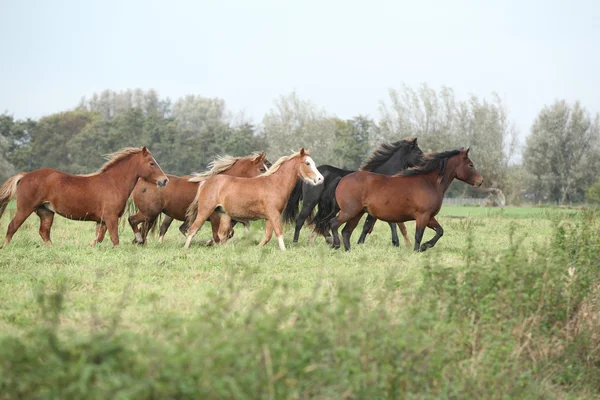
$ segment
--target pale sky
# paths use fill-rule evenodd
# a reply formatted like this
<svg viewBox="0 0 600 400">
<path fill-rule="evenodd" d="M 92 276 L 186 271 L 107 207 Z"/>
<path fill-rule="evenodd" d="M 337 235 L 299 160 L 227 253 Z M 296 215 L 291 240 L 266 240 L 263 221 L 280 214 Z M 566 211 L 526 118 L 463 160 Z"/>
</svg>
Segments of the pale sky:
<svg viewBox="0 0 600 400">
<path fill-rule="evenodd" d="M 344 119 L 361 114 L 377 118 L 379 101 L 387 99 L 387 90 L 405 83 L 414 87 L 424 82 L 437 90 L 442 84 L 453 88 L 460 99 L 472 94 L 489 98 L 494 90 L 506 101 L 511 117 L 524 137 L 541 108 L 557 99 L 578 100 L 593 114 L 600 110 L 600 1 L 402 1 L 342 1 L 284 0 L 218 1 L 80 0 L 52 1 L 0 0 L 0 113 L 6 111 L 18 118 L 34 118 L 75 107 L 81 98 L 106 89 L 151 88 L 172 99 L 188 94 L 223 98 L 231 112 L 245 111 L 246 116 L 259 123 L 276 98 L 292 91 Z"/>
</svg>

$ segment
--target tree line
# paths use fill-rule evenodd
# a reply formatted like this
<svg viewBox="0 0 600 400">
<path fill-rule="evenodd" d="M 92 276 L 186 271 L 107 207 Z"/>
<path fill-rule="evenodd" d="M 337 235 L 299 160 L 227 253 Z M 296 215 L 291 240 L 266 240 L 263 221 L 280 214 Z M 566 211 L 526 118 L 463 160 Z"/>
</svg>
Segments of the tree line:
<svg viewBox="0 0 600 400">
<path fill-rule="evenodd" d="M 216 155 L 244 156 L 254 151 L 266 151 L 271 162 L 301 146 L 308 147 L 318 164 L 329 164 L 348 169 L 356 169 L 378 143 L 416 136 L 423 151 L 441 151 L 470 145 L 473 160 L 486 180 L 486 189 L 476 190 L 465 185 L 452 185 L 449 196 L 482 196 L 500 191 L 512 205 L 525 201 L 560 204 L 586 201 L 586 191 L 590 202 L 599 197 L 600 183 L 595 187 L 600 171 L 600 127 L 598 114 L 592 115 L 580 104 L 558 101 L 543 108 L 532 126 L 519 158 L 517 132 L 509 118 L 506 103 L 494 93 L 489 100 L 473 96 L 463 100 L 457 99 L 452 88 L 433 89 L 424 84 L 416 88 L 406 86 L 390 90 L 388 99 L 379 103 L 379 118 L 375 119 L 362 115 L 349 119 L 341 119 L 310 101 L 301 99 L 294 93 L 279 97 L 258 125 L 228 110 L 223 99 L 191 95 L 172 101 L 153 90 L 104 91 L 82 99 L 75 108 L 36 119 L 17 120 L 7 112 L 0 115 L 0 177 L 3 181 L 16 172 L 48 167 L 74 173 L 93 173 L 103 162 L 102 155 L 129 146 L 148 146 L 166 172 L 181 175 L 203 170 Z"/>
</svg>

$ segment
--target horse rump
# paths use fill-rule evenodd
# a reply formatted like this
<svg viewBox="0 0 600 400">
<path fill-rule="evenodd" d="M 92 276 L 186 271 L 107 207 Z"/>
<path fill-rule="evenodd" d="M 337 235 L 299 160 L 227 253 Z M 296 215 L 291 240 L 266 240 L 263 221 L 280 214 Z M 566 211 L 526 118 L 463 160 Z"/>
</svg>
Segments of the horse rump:
<svg viewBox="0 0 600 400">
<path fill-rule="evenodd" d="M 315 226 L 315 232 L 326 237 L 329 231 L 331 221 L 336 215 L 339 210 L 335 195 L 336 189 L 342 177 L 336 177 L 326 186 L 321 195 L 318 204 L 318 210 L 312 221 Z"/>
<path fill-rule="evenodd" d="M 0 188 L 0 217 L 2 216 L 7 206 L 11 200 L 13 200 L 16 195 L 17 191 L 17 186 L 22 178 L 27 174 L 24 171 L 8 179 Z"/>
</svg>

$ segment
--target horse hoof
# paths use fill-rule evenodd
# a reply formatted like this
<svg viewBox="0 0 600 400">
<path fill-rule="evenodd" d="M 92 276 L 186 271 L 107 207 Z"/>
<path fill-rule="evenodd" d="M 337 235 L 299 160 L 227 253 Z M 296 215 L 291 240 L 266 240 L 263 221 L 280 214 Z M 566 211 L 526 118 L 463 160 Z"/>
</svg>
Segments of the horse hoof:
<svg viewBox="0 0 600 400">
<path fill-rule="evenodd" d="M 434 247 L 429 244 L 425 243 L 426 244 L 421 245 L 419 250 L 420 252 L 424 252 L 428 249 L 432 247 Z"/>
<path fill-rule="evenodd" d="M 333 244 L 333 240 L 332 237 L 327 236 L 325 237 L 326 243 L 331 244 Z"/>
<path fill-rule="evenodd" d="M 205 244 L 205 246 L 209 247 L 214 245 L 214 240 L 212 239 L 210 240 L 208 240 Z"/>
</svg>

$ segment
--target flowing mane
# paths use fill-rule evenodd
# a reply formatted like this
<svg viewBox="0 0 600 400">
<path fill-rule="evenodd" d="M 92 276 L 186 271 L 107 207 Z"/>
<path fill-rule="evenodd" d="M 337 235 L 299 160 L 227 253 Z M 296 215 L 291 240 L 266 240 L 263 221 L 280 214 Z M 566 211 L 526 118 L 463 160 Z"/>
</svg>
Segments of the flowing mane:
<svg viewBox="0 0 600 400">
<path fill-rule="evenodd" d="M 444 172 L 447 162 L 449 158 L 460 154 L 460 150 L 451 150 L 447 151 L 438 153 L 429 153 L 424 156 L 420 165 L 415 167 L 409 168 L 395 175 L 396 176 L 410 176 L 428 173 L 439 169 L 439 175 L 441 176 Z"/>
<path fill-rule="evenodd" d="M 298 157 L 300 156 L 300 152 L 295 152 L 290 155 L 279 158 L 266 172 L 259 176 L 269 176 L 276 173 L 283 163 L 293 158 Z"/>
<path fill-rule="evenodd" d="M 104 157 L 107 161 L 100 169 L 93 173 L 80 175 L 85 177 L 94 176 L 99 174 L 105 172 L 116 164 L 125 159 L 131 156 L 142 152 L 143 147 L 138 148 L 136 147 L 129 147 L 118 151 L 104 155 Z"/>
<path fill-rule="evenodd" d="M 193 177 L 187 180 L 190 182 L 201 182 L 206 180 L 213 176 L 217 175 L 230 169 L 238 160 L 249 158 L 247 159 L 253 158 L 259 155 L 261 153 L 255 152 L 248 156 L 244 157 L 222 156 L 218 156 L 212 161 L 208 165 L 208 170 L 204 172 L 200 173 L 192 173 Z"/>
<path fill-rule="evenodd" d="M 412 145 L 412 140 L 407 139 L 405 140 L 400 140 L 392 143 L 386 142 L 381 143 L 371 154 L 364 163 L 360 166 L 359 170 L 364 171 L 372 171 L 379 167 L 389 160 L 394 153 L 398 150 L 403 147 L 407 147 Z"/>
</svg>

